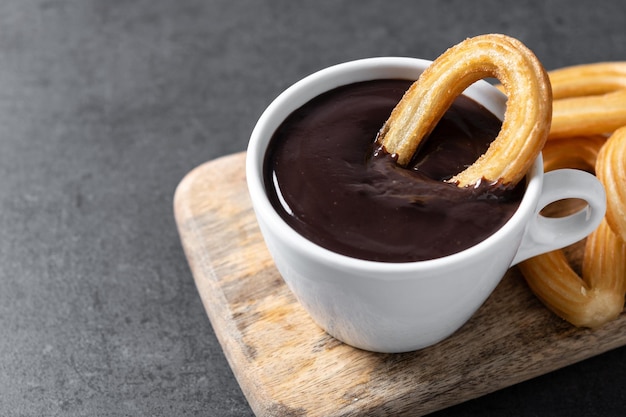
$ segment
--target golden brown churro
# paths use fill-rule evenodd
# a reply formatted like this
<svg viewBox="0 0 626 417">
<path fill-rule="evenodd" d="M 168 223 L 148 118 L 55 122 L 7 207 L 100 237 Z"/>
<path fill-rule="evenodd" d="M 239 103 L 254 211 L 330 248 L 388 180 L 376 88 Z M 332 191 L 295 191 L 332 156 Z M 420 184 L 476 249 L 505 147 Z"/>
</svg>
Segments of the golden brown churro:
<svg viewBox="0 0 626 417">
<path fill-rule="evenodd" d="M 598 135 L 592 136 L 581 136 L 560 140 L 548 141 L 542 151 L 545 172 L 565 168 L 570 168 L 593 172 L 598 153 L 608 138 L 604 136 Z"/>
<path fill-rule="evenodd" d="M 607 195 L 607 209 L 606 218 L 607 222 L 613 231 L 624 241 L 626 241 L 626 126 L 615 131 L 602 148 L 599 153 L 596 165 L 596 174 L 605 187 Z"/>
<path fill-rule="evenodd" d="M 551 83 L 553 100 L 558 100 L 566 98 L 579 97 L 604 94 L 622 89 L 626 89 L 626 61 L 621 62 L 602 62 L 570 66 L 548 71 L 548 75 Z M 496 85 L 497 88 L 504 92 L 503 85 Z"/>
<path fill-rule="evenodd" d="M 486 152 L 472 165 L 448 181 L 462 187 L 474 185 L 484 180 L 506 184 L 516 184 L 524 177 L 545 143 L 550 126 L 552 101 L 550 84 L 547 74 L 535 55 L 519 41 L 504 35 L 490 34 L 468 39 L 452 47 L 435 60 L 432 64 L 406 92 L 379 133 L 378 142 L 389 153 L 396 154 L 400 165 L 407 165 L 422 141 L 432 130 L 456 97 L 477 80 L 488 77 L 495 77 L 501 82 L 508 97 L 507 107 L 501 131 Z"/>
<path fill-rule="evenodd" d="M 520 268 L 530 288 L 547 307 L 560 317 L 577 326 L 594 328 L 614 319 L 622 312 L 624 305 L 624 279 L 626 260 L 626 245 L 613 233 L 604 220 L 598 229 L 588 237 L 585 249 L 585 255 L 582 278 L 571 268 L 563 251 L 559 250 L 534 257 L 520 264 Z"/>
<path fill-rule="evenodd" d="M 616 234 L 605 220 L 600 225 L 597 230 L 592 233 L 587 240 L 584 254 L 582 275 L 587 278 L 590 286 L 595 289 L 614 293 L 615 300 L 620 300 L 615 307 L 616 312 L 622 312 L 624 305 L 624 296 L 626 289 L 626 243 Z"/>
<path fill-rule="evenodd" d="M 620 127 L 626 125 L 626 61 L 618 62 L 603 62 L 571 66 L 549 71 L 548 75 L 551 83 L 553 102 L 553 112 L 551 128 L 549 139 L 557 139 L 583 135 L 608 134 Z M 504 91 L 504 86 L 498 85 L 499 90 Z"/>
<path fill-rule="evenodd" d="M 605 134 L 610 133 L 622 126 L 626 125 L 626 89 L 621 89 L 606 94 L 580 97 L 566 98 L 554 101 L 553 108 L 552 124 L 549 137 L 552 139 L 582 135 Z"/>
<path fill-rule="evenodd" d="M 626 202 L 624 198 L 626 179 L 626 128 L 620 128 L 605 143 L 598 137 L 582 142 L 585 138 L 548 142 L 553 149 L 548 152 L 550 169 L 567 167 L 570 161 L 575 160 L 579 168 L 590 170 L 595 166 L 596 174 L 607 190 L 607 215 L 598 228 L 587 239 L 584 252 L 582 278 L 571 268 L 563 252 L 559 250 L 535 257 L 521 263 L 520 268 L 530 288 L 547 307 L 564 319 L 577 326 L 586 327 L 597 327 L 616 318 L 623 311 L 626 286 L 626 244 L 624 238 L 620 236 L 621 231 L 626 229 Z M 609 209 L 614 215 L 614 227 L 609 220 Z M 594 162 L 594 152 L 597 158 Z"/>
<path fill-rule="evenodd" d="M 581 277 L 570 266 L 563 251 L 557 251 L 530 259 L 520 264 L 520 269 L 533 292 L 555 313 L 576 326 L 597 327 L 615 318 L 623 311 L 626 284 L 626 126 L 626 62 L 603 62 L 573 66 L 548 72 L 553 92 L 553 117 L 549 139 L 543 150 L 545 171 L 561 168 L 575 168 L 595 172 L 607 191 L 607 213 L 601 225 L 586 239 Z"/>
<path fill-rule="evenodd" d="M 550 71 L 548 73 L 552 86 L 553 99 L 556 100 L 566 98 L 605 94 L 621 89 L 626 89 L 626 62 L 599 62 L 597 63 L 585 64 L 566 67 Z"/>
</svg>

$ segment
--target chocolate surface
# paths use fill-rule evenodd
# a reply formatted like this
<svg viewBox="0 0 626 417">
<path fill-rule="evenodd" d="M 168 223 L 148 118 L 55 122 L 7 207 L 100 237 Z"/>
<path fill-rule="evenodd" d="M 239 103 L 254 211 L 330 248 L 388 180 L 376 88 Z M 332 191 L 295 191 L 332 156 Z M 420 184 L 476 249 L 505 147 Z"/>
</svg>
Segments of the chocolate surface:
<svg viewBox="0 0 626 417">
<path fill-rule="evenodd" d="M 377 133 L 411 82 L 402 80 L 376 80 L 340 87 L 315 98 L 291 114 L 275 132 L 267 152 L 264 170 L 266 186 L 272 204 L 289 225 L 315 243 L 336 252 L 361 259 L 389 262 L 405 262 L 432 259 L 448 255 L 470 247 L 492 234 L 510 218 L 518 206 L 523 193 L 523 186 L 508 190 L 493 184 L 483 184 L 476 188 L 460 188 L 444 181 L 474 162 L 487 148 L 500 129 L 501 122 L 484 108 L 465 96 L 458 98 L 416 154 L 410 166 L 403 168 L 397 165 L 392 155 L 376 150 L 374 144 Z"/>
</svg>

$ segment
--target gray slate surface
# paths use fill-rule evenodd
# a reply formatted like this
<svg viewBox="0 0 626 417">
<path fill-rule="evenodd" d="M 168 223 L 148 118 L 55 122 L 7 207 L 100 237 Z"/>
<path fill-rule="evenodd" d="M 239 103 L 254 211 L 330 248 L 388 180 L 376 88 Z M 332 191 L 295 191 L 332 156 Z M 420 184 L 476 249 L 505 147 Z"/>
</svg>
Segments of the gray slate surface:
<svg viewBox="0 0 626 417">
<path fill-rule="evenodd" d="M 460 39 L 481 33 L 502 32 L 519 38 L 535 51 L 548 69 L 586 62 L 626 59 L 626 3 L 620 0 L 592 2 L 560 0 L 534 1 L 361 1 L 102 0 L 9 0 L 0 2 L 0 416 L 252 416 L 202 308 L 176 232 L 172 211 L 174 187 L 191 168 L 216 157 L 245 149 L 252 126 L 266 105 L 282 90 L 305 75 L 332 64 L 363 57 L 393 55 L 433 58 Z M 574 366 L 438 413 L 442 416 L 618 415 L 626 406 L 626 349 L 619 349 Z"/>
</svg>

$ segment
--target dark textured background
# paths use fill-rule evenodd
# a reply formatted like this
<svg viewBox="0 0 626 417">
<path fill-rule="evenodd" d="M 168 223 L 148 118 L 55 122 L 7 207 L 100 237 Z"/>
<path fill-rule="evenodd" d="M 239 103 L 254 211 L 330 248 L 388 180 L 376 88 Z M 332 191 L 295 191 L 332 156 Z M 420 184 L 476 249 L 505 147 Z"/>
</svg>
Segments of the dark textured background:
<svg viewBox="0 0 626 417">
<path fill-rule="evenodd" d="M 372 1 L 338 1 L 128 0 L 6 0 L 0 3 L 0 416 L 248 416 L 252 414 L 225 359 L 200 302 L 177 235 L 172 212 L 172 198 L 176 185 L 189 170 L 210 159 L 245 149 L 249 133 L 262 110 L 283 89 L 305 75 L 332 64 L 363 57 L 397 55 L 432 58 L 467 36 L 499 31 L 519 38 L 535 51 L 548 69 L 579 63 L 626 59 L 626 3 L 622 1 Z M 594 416 L 617 415 L 626 408 L 626 349 L 621 349 L 438 413 L 442 416 L 482 415 L 541 416 L 579 415 Z"/>
</svg>

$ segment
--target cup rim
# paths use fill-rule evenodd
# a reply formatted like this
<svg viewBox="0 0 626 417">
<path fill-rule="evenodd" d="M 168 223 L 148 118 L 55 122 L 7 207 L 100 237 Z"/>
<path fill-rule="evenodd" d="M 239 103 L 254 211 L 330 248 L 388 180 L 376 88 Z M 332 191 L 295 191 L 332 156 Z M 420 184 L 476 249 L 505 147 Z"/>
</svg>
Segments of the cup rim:
<svg viewBox="0 0 626 417">
<path fill-rule="evenodd" d="M 367 271 L 368 276 L 379 274 L 380 279 L 391 279 L 398 274 L 433 270 L 478 256 L 481 252 L 505 239 L 509 234 L 514 232 L 527 217 L 533 213 L 541 192 L 543 181 L 543 161 L 541 153 L 537 157 L 527 175 L 527 183 L 525 192 L 519 206 L 511 218 L 500 228 L 484 240 L 469 248 L 446 256 L 427 260 L 407 262 L 388 262 L 368 260 L 352 257 L 331 251 L 307 239 L 286 223 L 274 208 L 267 195 L 263 178 L 263 164 L 268 143 L 273 133 L 278 126 L 290 113 L 316 96 L 333 88 L 355 82 L 379 79 L 384 77 L 383 73 L 392 68 L 398 69 L 412 79 L 408 74 L 419 75 L 432 61 L 417 58 L 395 57 L 377 57 L 361 59 L 333 65 L 306 76 L 286 89 L 271 102 L 260 117 L 251 134 L 246 157 L 246 177 L 248 188 L 254 211 L 266 224 L 290 246 L 310 256 L 343 269 L 350 269 L 356 272 Z M 506 99 L 505 95 L 485 81 L 481 80 L 471 86 L 465 93 L 469 96 L 473 95 L 470 89 L 478 90 L 490 100 L 501 103 L 500 109 L 481 103 L 502 120 Z M 355 72 L 372 74 L 366 77 L 353 77 Z"/>
</svg>

